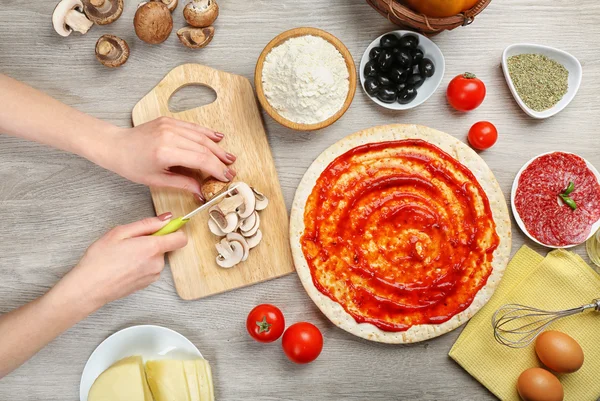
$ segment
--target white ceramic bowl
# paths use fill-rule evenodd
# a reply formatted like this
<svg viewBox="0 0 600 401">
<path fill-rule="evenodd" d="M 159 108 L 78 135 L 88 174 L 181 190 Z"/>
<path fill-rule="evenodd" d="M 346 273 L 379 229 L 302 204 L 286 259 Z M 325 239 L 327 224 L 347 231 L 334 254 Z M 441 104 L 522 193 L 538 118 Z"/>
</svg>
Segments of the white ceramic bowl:
<svg viewBox="0 0 600 401">
<path fill-rule="evenodd" d="M 384 34 L 374 40 L 366 49 L 361 59 L 359 75 L 362 89 L 365 90 L 364 85 L 365 78 L 364 73 L 365 64 L 369 61 L 369 53 L 373 47 L 379 46 L 380 40 L 384 35 L 391 33 L 395 34 L 399 36 L 407 34 L 412 34 L 419 37 L 419 47 L 424 51 L 424 57 L 432 60 L 435 67 L 435 71 L 433 76 L 426 79 L 422 86 L 417 91 L 417 97 L 411 102 L 407 104 L 402 104 L 395 102 L 390 104 L 382 102 L 375 97 L 371 97 L 365 92 L 369 98 L 379 105 L 388 109 L 397 110 L 405 110 L 413 108 L 425 102 L 438 88 L 442 80 L 445 69 L 445 61 L 442 52 L 436 44 L 428 38 L 422 35 L 412 31 L 400 30 L 396 30 Z"/>
<path fill-rule="evenodd" d="M 561 249 L 571 248 L 578 245 L 586 241 L 584 241 L 578 244 L 574 244 L 563 246 L 553 246 L 542 243 L 530 234 L 527 230 L 524 223 L 520 217 L 515 205 L 515 197 L 520 177 L 525 168 L 531 164 L 535 160 L 540 157 L 554 152 L 546 152 L 533 158 L 523 165 L 521 169 L 518 172 L 514 180 L 511 191 L 511 208 L 515 219 L 520 229 L 524 233 L 533 241 L 548 248 Z M 593 173 L 598 181 L 600 183 L 600 174 L 594 166 L 585 159 L 582 158 L 585 162 L 587 166 Z M 589 235 L 586 240 L 593 236 L 600 228 L 600 219 L 597 222 L 593 224 Z M 564 153 L 571 153 L 569 152 L 561 152 Z"/>
<path fill-rule="evenodd" d="M 544 119 L 552 116 L 563 110 L 572 100 L 575 96 L 579 88 L 582 77 L 582 67 L 578 60 L 570 54 L 561 50 L 547 46 L 523 43 L 510 45 L 504 50 L 502 58 L 502 67 L 506 81 L 513 96 L 523 111 L 533 118 L 540 119 Z M 508 71 L 507 59 L 512 56 L 521 54 L 541 54 L 563 65 L 569 71 L 568 84 L 568 91 L 558 103 L 549 109 L 539 112 L 531 109 L 520 98 L 513 84 Z"/>
<path fill-rule="evenodd" d="M 105 339 L 93 352 L 85 365 L 80 382 L 80 401 L 87 401 L 90 388 L 98 376 L 109 367 L 119 360 L 129 356 L 138 355 L 142 356 L 143 360 L 170 359 L 194 359 L 202 356 L 199 350 L 184 336 L 174 331 L 164 327 L 151 325 L 142 325 L 127 328 L 117 332 Z"/>
</svg>

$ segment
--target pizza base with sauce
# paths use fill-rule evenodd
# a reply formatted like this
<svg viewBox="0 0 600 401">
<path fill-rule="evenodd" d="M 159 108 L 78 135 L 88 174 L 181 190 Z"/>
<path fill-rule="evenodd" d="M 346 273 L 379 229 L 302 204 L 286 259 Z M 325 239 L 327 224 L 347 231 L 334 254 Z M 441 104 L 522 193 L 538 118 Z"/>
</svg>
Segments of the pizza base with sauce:
<svg viewBox="0 0 600 401">
<path fill-rule="evenodd" d="M 467 322 L 489 299 L 501 279 L 510 255 L 511 243 L 511 228 L 506 202 L 498 183 L 486 163 L 471 148 L 448 134 L 422 126 L 398 124 L 376 127 L 358 132 L 341 140 L 323 152 L 310 166 L 297 189 L 290 217 L 290 239 L 296 270 L 307 293 L 324 314 L 337 326 L 357 336 L 374 341 L 388 343 L 409 343 L 427 340 L 448 332 Z M 410 175 L 410 163 L 406 163 L 408 170 L 399 174 L 391 170 L 386 178 L 385 158 L 366 160 L 361 173 L 368 184 L 348 183 L 347 194 L 358 193 L 351 208 L 326 202 L 344 202 L 344 192 L 337 200 L 323 198 L 316 203 L 314 196 L 308 213 L 319 212 L 321 201 L 328 214 L 317 218 L 324 225 L 332 213 L 348 209 L 352 215 L 335 216 L 334 231 L 338 237 L 326 239 L 328 243 L 312 242 L 315 230 L 311 219 L 305 224 L 306 205 L 314 190 L 340 184 L 326 181 L 325 171 L 343 171 L 348 165 L 341 156 L 352 150 L 360 160 L 361 147 L 368 150 L 371 146 L 384 152 L 398 144 L 396 140 L 411 146 L 441 150 L 449 156 L 447 162 L 456 164 L 466 182 L 470 178 L 475 184 L 445 188 L 444 183 L 420 179 L 409 183 L 399 182 Z M 487 200 L 477 199 L 487 214 L 475 220 L 470 214 L 479 214 L 457 204 L 450 211 L 464 217 L 466 229 L 453 218 L 444 215 L 444 207 L 423 199 L 424 195 L 436 193 L 440 187 L 446 189 L 446 205 L 447 197 L 467 193 L 461 199 L 472 199 L 469 194 L 483 191 Z M 477 252 L 463 251 L 465 257 L 461 259 L 460 249 L 470 240 L 463 238 L 470 233 L 487 232 L 476 244 L 488 244 L 489 248 Z M 458 312 L 427 320 L 419 310 L 431 306 L 437 310 Z M 460 287 L 467 287 L 464 293 L 468 295 L 468 283 L 459 274 L 465 274 L 480 286 L 477 292 L 461 299 Z M 404 311 L 404 301 L 415 312 L 396 322 L 394 313 L 380 315 L 379 310 Z M 313 255 L 310 262 L 304 254 L 322 245 L 328 257 L 317 260 Z M 407 189 L 402 198 L 421 199 L 404 206 L 405 200 L 393 198 L 397 185 Z M 486 276 L 477 278 L 477 259 L 469 260 L 473 255 L 481 254 L 481 263 L 487 266 Z M 427 259 L 428 252 L 438 254 L 436 272 L 426 271 L 432 264 Z M 419 290 L 427 283 L 428 293 L 420 297 Z M 486 230 L 472 229 L 467 224 L 480 224 Z M 470 262 L 471 270 L 464 272 L 463 262 Z M 328 270 L 314 270 L 316 265 L 325 266 Z M 395 224 L 401 224 L 401 230 L 395 235 Z M 349 232 L 358 237 L 355 245 Z M 408 294 L 406 299 L 398 297 L 397 293 Z M 438 302 L 442 296 L 448 296 L 448 301 Z M 420 232 L 420 226 L 427 227 L 428 232 Z M 403 256 L 408 254 L 411 261 L 407 263 Z M 382 199 L 382 208 L 374 207 Z M 445 264 L 456 266 L 445 270 Z M 397 277 L 404 273 L 411 278 Z M 457 280 L 448 279 L 457 273 Z M 396 170 L 405 166 L 394 165 Z M 426 258 L 421 264 L 419 256 Z M 456 291 L 447 286 L 458 287 Z"/>
</svg>

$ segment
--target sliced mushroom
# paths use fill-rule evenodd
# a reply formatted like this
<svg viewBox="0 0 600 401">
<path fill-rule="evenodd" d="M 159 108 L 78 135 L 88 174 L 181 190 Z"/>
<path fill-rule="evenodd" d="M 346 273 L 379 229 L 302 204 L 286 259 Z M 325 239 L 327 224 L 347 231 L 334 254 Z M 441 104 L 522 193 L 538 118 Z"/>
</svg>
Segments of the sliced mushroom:
<svg viewBox="0 0 600 401">
<path fill-rule="evenodd" d="M 239 243 L 242 245 L 244 253 L 243 254 L 241 261 L 246 261 L 249 255 L 249 250 L 250 248 L 246 240 L 243 236 L 238 233 L 232 232 L 234 233 L 231 233 L 227 234 L 226 238 L 229 242 L 230 244 Z"/>
<path fill-rule="evenodd" d="M 122 14 L 123 10 L 124 0 L 82 0 L 85 13 L 89 20 L 99 25 L 107 25 L 117 20 Z"/>
<path fill-rule="evenodd" d="M 60 35 L 65 37 L 70 35 L 73 30 L 84 34 L 92 27 L 93 22 L 89 20 L 83 12 L 83 4 L 81 0 L 62 0 L 56 7 L 53 13 L 52 20 L 55 31 Z"/>
<path fill-rule="evenodd" d="M 193 0 L 184 7 L 183 13 L 185 19 L 190 26 L 201 28 L 210 26 L 217 19 L 219 11 L 218 5 L 215 0 Z"/>
<path fill-rule="evenodd" d="M 158 44 L 164 42 L 169 36 L 173 27 L 173 18 L 167 6 L 161 2 L 157 1 L 151 1 L 140 4 L 135 14 L 134 21 L 135 34 L 143 41 L 150 44 Z"/>
<path fill-rule="evenodd" d="M 112 68 L 123 65 L 128 59 L 130 52 L 129 47 L 124 40 L 116 36 L 108 34 L 105 34 L 99 38 L 96 44 L 95 49 L 96 58 L 105 66 Z"/>
<path fill-rule="evenodd" d="M 216 179 L 212 177 L 208 177 L 201 185 L 201 192 L 204 198 L 207 202 L 217 195 L 221 193 L 227 189 L 230 183 L 223 182 Z M 179 30 L 178 33 L 179 36 Z"/>
<path fill-rule="evenodd" d="M 229 233 L 235 230 L 237 226 L 239 220 L 237 214 L 233 212 L 225 215 L 215 206 L 214 206 L 209 209 L 209 215 L 211 219 L 215 222 L 220 230 L 225 233 Z"/>
<path fill-rule="evenodd" d="M 257 230 L 257 231 L 253 236 L 245 238 L 250 248 L 251 249 L 255 247 L 259 244 L 262 239 L 262 234 L 261 230 Z"/>
<path fill-rule="evenodd" d="M 255 234 L 258 230 L 260 225 L 260 216 L 255 211 L 256 217 L 254 223 L 249 229 L 245 230 L 240 227 L 241 234 L 245 237 L 249 237 L 255 235 Z"/>
<path fill-rule="evenodd" d="M 226 233 L 220 229 L 220 228 L 217 224 L 213 219 L 209 219 L 208 222 L 209 230 L 215 235 L 221 237 L 226 235 L 228 233 Z M 234 232 L 236 229 L 238 228 L 234 228 Z M 238 224 L 239 226 L 239 222 L 238 220 Z"/>
<path fill-rule="evenodd" d="M 265 195 L 258 191 L 254 188 L 252 188 L 252 190 L 255 196 L 256 200 L 255 210 L 259 210 L 257 211 L 264 210 L 268 205 L 268 199 Z"/>
<path fill-rule="evenodd" d="M 171 13 L 172 12 L 176 9 L 176 8 L 178 4 L 178 0 L 161 0 L 163 4 L 165 4 Z"/>
<path fill-rule="evenodd" d="M 177 35 L 179 39 L 182 44 L 189 48 L 202 48 L 208 45 L 212 40 L 214 36 L 214 27 L 210 26 L 205 28 L 183 27 L 177 31 Z"/>
<path fill-rule="evenodd" d="M 239 194 L 237 194 L 232 196 L 226 197 L 214 207 L 219 210 L 223 215 L 234 212 L 234 213 L 238 212 L 239 208 L 244 206 L 245 199 Z"/>
<path fill-rule="evenodd" d="M 224 239 L 216 246 L 219 254 L 216 258 L 216 263 L 220 266 L 224 268 L 231 268 L 239 263 L 244 260 L 245 255 L 247 259 L 248 247 L 247 243 L 238 241 L 237 240 L 231 241 Z"/>
<path fill-rule="evenodd" d="M 256 223 L 258 217 L 258 213 L 256 211 L 248 217 L 244 219 L 240 219 L 239 228 L 242 231 L 248 231 L 254 227 Z"/>
<path fill-rule="evenodd" d="M 244 200 L 244 204 L 238 209 L 238 214 L 240 218 L 246 218 L 250 216 L 254 212 L 255 208 L 256 200 L 255 196 L 251 188 L 246 183 L 240 182 L 236 184 L 236 187 L 234 193 L 242 196 Z"/>
</svg>

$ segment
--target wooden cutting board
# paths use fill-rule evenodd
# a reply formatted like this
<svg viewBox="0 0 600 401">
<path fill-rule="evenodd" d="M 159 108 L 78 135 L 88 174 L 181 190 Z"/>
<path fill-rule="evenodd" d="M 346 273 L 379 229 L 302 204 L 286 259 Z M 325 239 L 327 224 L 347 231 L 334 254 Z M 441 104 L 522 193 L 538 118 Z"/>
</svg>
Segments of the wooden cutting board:
<svg viewBox="0 0 600 401">
<path fill-rule="evenodd" d="M 220 145 L 238 157 L 234 165 L 237 172 L 236 180 L 243 181 L 263 192 L 269 199 L 269 206 L 260 213 L 263 238 L 260 244 L 250 251 L 248 260 L 230 269 L 223 269 L 214 262 L 217 255 L 215 245 L 220 239 L 209 232 L 207 224 L 208 214 L 204 212 L 196 216 L 184 227 L 189 239 L 187 246 L 168 255 L 177 291 L 182 299 L 192 300 L 257 283 L 291 273 L 294 269 L 289 246 L 289 221 L 276 170 L 252 86 L 247 78 L 219 71 L 199 64 L 185 64 L 175 68 L 134 107 L 132 114 L 133 124 L 137 126 L 161 116 L 166 116 L 195 123 L 226 134 Z M 168 107 L 169 98 L 179 89 L 189 85 L 204 85 L 213 89 L 217 96 L 215 101 L 207 105 L 173 114 Z M 157 215 L 169 211 L 175 216 L 182 216 L 199 206 L 190 194 L 177 190 L 150 188 Z M 198 179 L 203 178 L 198 171 Z"/>
</svg>

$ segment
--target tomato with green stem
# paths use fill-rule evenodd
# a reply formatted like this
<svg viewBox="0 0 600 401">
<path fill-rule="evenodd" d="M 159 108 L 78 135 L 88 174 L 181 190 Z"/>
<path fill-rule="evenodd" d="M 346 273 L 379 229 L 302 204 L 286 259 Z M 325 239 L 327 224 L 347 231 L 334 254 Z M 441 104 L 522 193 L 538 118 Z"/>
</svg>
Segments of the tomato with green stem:
<svg viewBox="0 0 600 401">
<path fill-rule="evenodd" d="M 246 325 L 247 330 L 251 337 L 257 341 L 265 343 L 272 342 L 278 339 L 283 334 L 285 327 L 285 320 L 283 314 L 280 309 L 273 305 L 269 304 L 261 304 L 252 309 L 249 313 L 247 318 Z"/>
<path fill-rule="evenodd" d="M 473 74 L 467 72 L 457 76 L 450 81 L 447 90 L 447 98 L 450 105 L 457 110 L 465 112 L 477 108 L 484 100 L 486 93 L 486 88 L 484 83 Z"/>
</svg>

